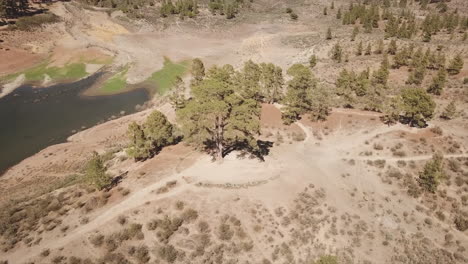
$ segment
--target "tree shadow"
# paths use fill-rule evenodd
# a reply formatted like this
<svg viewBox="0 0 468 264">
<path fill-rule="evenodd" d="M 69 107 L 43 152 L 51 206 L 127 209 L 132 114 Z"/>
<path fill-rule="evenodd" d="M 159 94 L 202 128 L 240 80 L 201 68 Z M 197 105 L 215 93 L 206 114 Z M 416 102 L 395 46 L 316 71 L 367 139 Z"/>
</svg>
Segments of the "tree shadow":
<svg viewBox="0 0 468 264">
<path fill-rule="evenodd" d="M 418 119 L 416 120 L 409 117 L 401 116 L 400 115 L 399 121 L 403 124 L 408 125 L 411 127 L 421 128 L 425 128 L 428 126 L 427 122 L 423 119 Z"/>
<path fill-rule="evenodd" d="M 112 179 L 111 183 L 104 188 L 107 191 L 109 191 L 118 185 L 123 179 L 123 178 L 127 176 L 128 172 L 128 171 L 125 172 L 117 176 Z"/>
<path fill-rule="evenodd" d="M 273 142 L 269 141 L 257 140 L 257 147 L 251 147 L 247 142 L 243 141 L 237 142 L 223 151 L 223 157 L 227 156 L 227 155 L 233 151 L 240 151 L 240 153 L 236 156 L 241 159 L 246 158 L 257 158 L 262 161 L 265 161 L 264 157 L 268 155 L 269 155 L 271 147 L 273 146 Z"/>
</svg>

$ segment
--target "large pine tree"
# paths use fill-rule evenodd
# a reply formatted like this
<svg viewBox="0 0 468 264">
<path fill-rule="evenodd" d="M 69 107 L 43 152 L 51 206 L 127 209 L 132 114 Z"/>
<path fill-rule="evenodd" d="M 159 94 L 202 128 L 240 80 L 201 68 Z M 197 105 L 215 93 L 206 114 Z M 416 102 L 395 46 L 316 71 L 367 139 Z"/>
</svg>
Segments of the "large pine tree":
<svg viewBox="0 0 468 264">
<path fill-rule="evenodd" d="M 260 112 L 260 106 L 256 100 L 242 97 L 234 79 L 235 73 L 231 65 L 226 65 L 222 67 L 214 67 L 210 69 L 207 75 L 199 84 L 192 87 L 192 97 L 187 102 L 184 108 L 177 110 L 177 118 L 181 126 L 186 141 L 197 146 L 202 147 L 210 153 L 215 159 L 220 160 L 231 150 L 241 146 L 246 149 L 253 152 L 258 149 L 257 141 L 255 137 L 260 133 L 260 124 L 259 120 Z"/>
</svg>

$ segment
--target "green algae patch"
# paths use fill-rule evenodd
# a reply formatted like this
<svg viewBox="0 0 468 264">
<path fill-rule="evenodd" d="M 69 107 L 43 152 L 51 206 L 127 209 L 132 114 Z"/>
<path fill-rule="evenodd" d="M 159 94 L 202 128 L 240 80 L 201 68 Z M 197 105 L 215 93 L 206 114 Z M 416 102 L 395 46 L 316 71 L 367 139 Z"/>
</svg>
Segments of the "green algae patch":
<svg viewBox="0 0 468 264">
<path fill-rule="evenodd" d="M 190 61 L 184 61 L 176 63 L 173 62 L 167 58 L 165 58 L 164 65 L 162 69 L 158 71 L 153 73 L 150 78 L 149 78 L 144 82 L 150 85 L 153 91 L 161 95 L 165 94 L 167 92 L 172 88 L 176 81 L 177 77 L 182 77 L 186 73 L 187 73 L 190 67 Z"/>
<path fill-rule="evenodd" d="M 57 66 L 48 67 L 49 62 L 47 61 L 39 64 L 33 67 L 21 72 L 7 75 L 0 78 L 1 82 L 6 82 L 14 80 L 18 75 L 24 74 L 25 76 L 26 82 L 40 82 L 44 80 L 47 75 L 50 78 L 52 82 L 69 81 L 74 81 L 82 78 L 87 76 L 86 67 L 85 63 L 74 63 L 68 64 L 62 67 L 55 67 Z"/>
<path fill-rule="evenodd" d="M 119 72 L 104 82 L 104 83 L 100 90 L 102 93 L 109 94 L 117 93 L 121 92 L 125 89 L 127 85 L 126 80 L 126 75 L 128 71 L 129 67 L 127 65 L 123 70 Z"/>
</svg>

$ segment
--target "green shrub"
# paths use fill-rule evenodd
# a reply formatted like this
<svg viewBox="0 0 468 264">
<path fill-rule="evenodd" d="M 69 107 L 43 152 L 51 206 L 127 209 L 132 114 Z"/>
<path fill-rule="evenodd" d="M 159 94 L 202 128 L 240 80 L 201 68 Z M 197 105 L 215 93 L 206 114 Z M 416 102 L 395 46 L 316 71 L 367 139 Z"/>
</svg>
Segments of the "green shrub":
<svg viewBox="0 0 468 264">
<path fill-rule="evenodd" d="M 16 28 L 20 30 L 32 30 L 37 27 L 47 24 L 55 23 L 60 21 L 59 17 L 54 14 L 50 13 L 43 13 L 45 14 L 40 14 L 32 16 L 26 17 L 20 17 L 17 21 L 15 25 Z"/>
</svg>

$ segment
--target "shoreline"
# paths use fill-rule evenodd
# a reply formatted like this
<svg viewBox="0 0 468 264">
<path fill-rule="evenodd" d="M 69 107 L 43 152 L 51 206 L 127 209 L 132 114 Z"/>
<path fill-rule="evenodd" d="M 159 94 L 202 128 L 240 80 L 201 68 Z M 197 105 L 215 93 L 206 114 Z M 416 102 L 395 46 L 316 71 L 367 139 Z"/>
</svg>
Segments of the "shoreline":
<svg viewBox="0 0 468 264">
<path fill-rule="evenodd" d="M 2 112 L 1 118 L 5 125 L 11 124 L 10 129 L 6 129 L 1 134 L 0 143 L 7 154 L 9 148 L 13 151 L 12 155 L 1 155 L 0 178 L 10 169 L 24 160 L 53 145 L 69 142 L 68 138 L 80 132 L 107 122 L 113 120 L 139 112 L 152 99 L 146 90 L 136 89 L 123 94 L 99 96 L 83 96 L 82 92 L 88 89 L 94 81 L 102 77 L 102 71 L 81 80 L 73 83 L 58 84 L 58 86 L 43 87 L 43 92 L 36 93 L 32 86 L 21 86 L 17 92 L 19 96 L 11 95 L 0 100 Z M 18 115 L 14 114 L 18 109 L 22 109 Z M 19 143 L 19 147 L 15 151 L 15 144 Z M 16 126 L 19 133 L 15 133 Z M 60 111 L 64 106 L 64 110 Z"/>
</svg>

